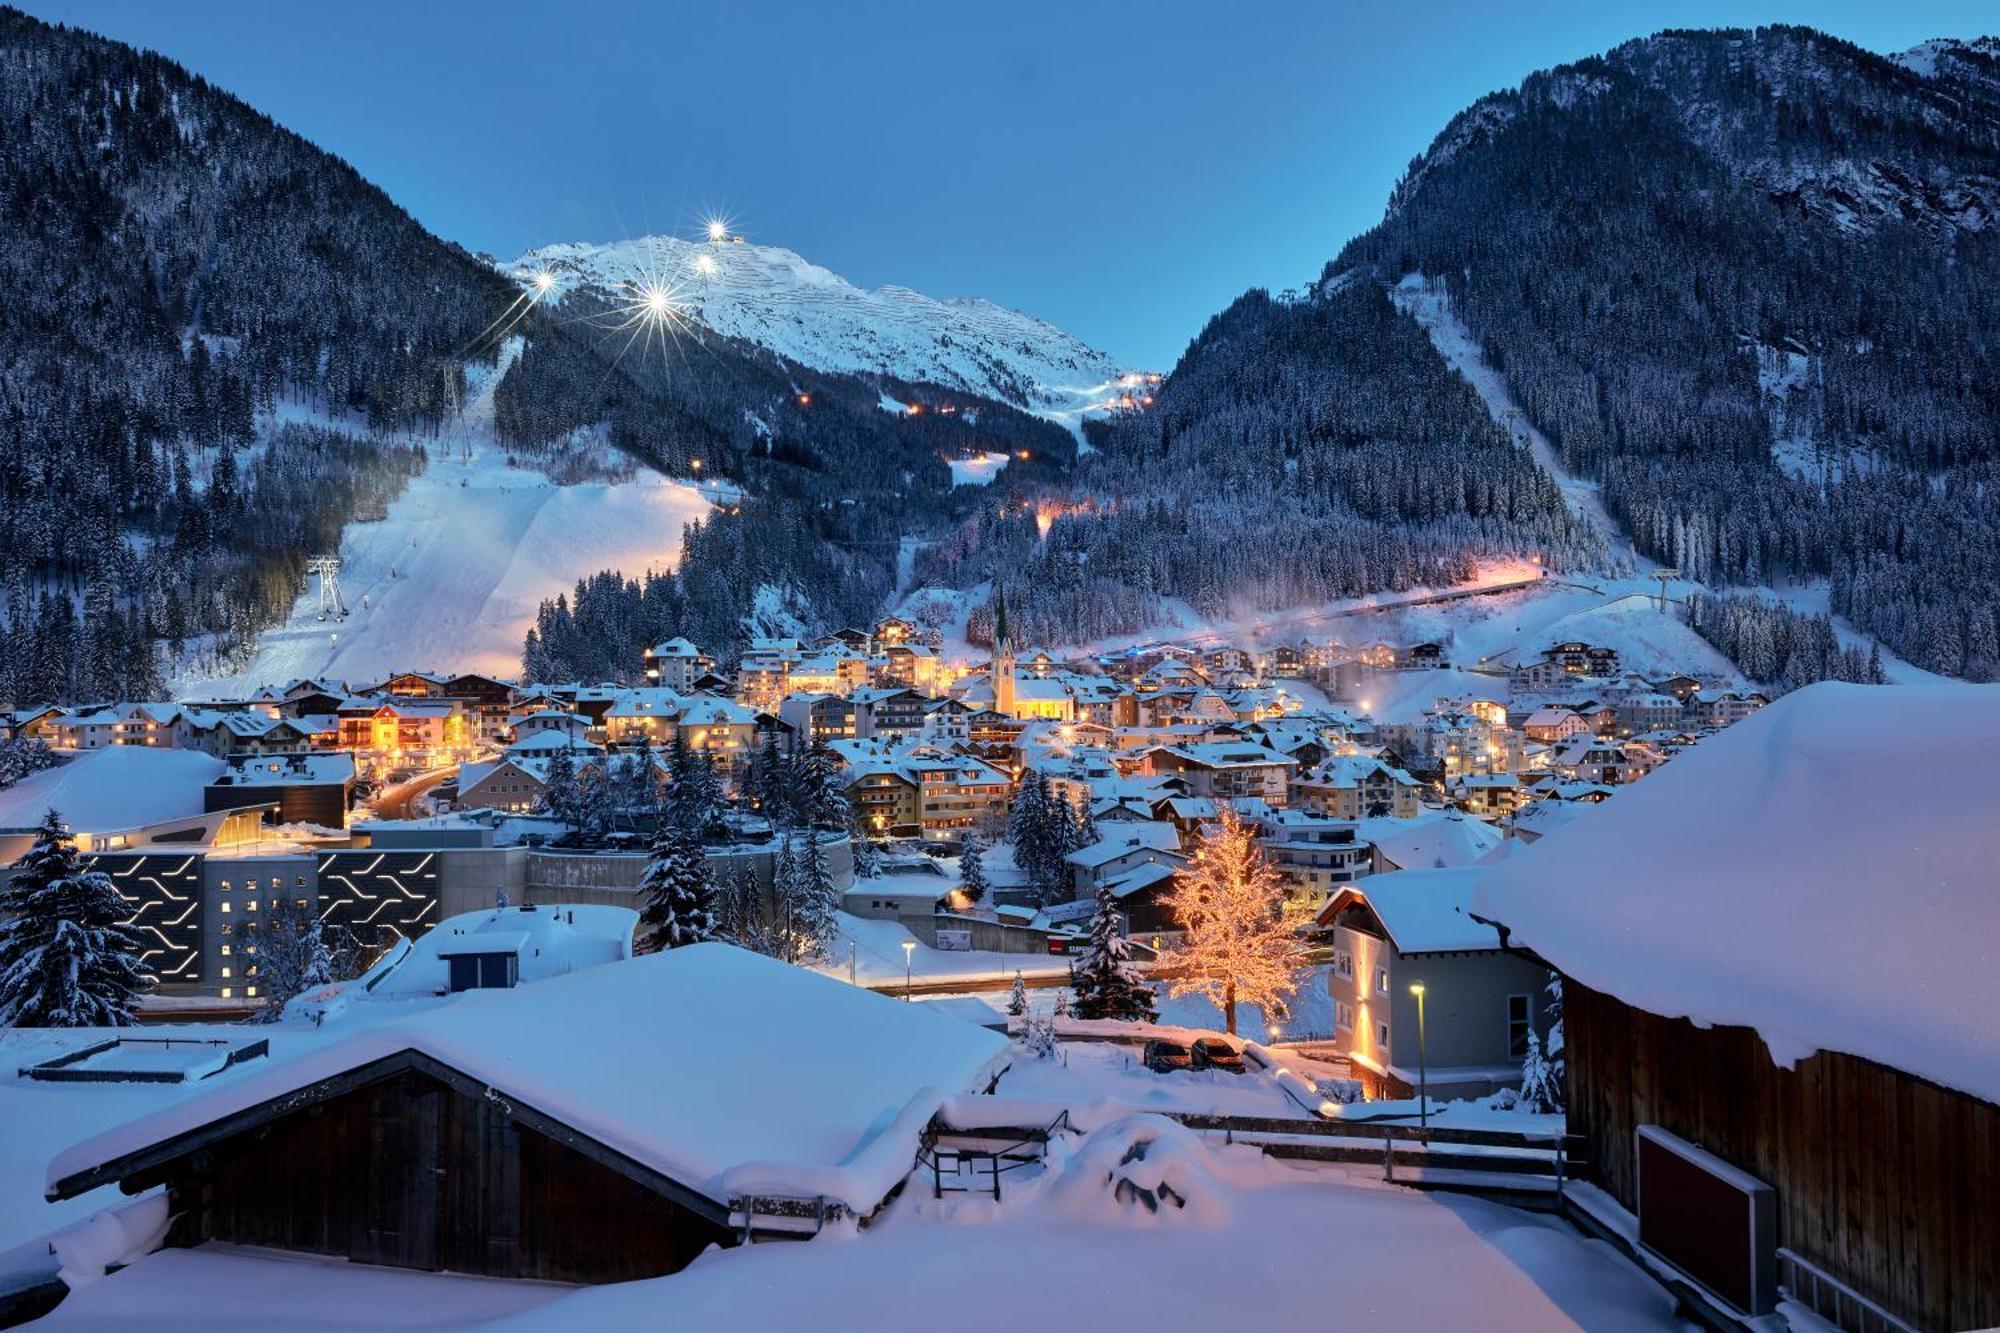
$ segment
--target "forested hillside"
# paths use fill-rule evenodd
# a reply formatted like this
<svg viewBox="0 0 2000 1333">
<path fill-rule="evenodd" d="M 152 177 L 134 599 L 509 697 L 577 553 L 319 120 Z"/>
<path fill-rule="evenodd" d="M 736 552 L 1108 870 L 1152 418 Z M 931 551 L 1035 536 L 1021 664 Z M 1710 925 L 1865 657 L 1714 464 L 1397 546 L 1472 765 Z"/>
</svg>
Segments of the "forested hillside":
<svg viewBox="0 0 2000 1333">
<path fill-rule="evenodd" d="M 514 294 L 487 266 L 429 234 L 349 168 L 167 60 L 0 8 L 0 460 L 0 577 L 8 591 L 0 698 L 143 697 L 161 690 L 164 642 L 206 635 L 240 639 L 290 608 L 308 544 L 337 529 L 350 501 L 390 487 L 423 459 L 414 442 L 452 411 L 479 334 Z M 258 430 L 259 415 L 282 403 L 344 424 L 342 429 Z"/>
<path fill-rule="evenodd" d="M 1573 473 L 1602 482 L 1607 505 L 1645 553 L 1716 585 L 1827 578 L 1834 608 L 1921 666 L 1980 679 L 2000 673 L 2000 375 L 2000 44 L 1939 42 L 1891 59 L 1802 28 L 1661 33 L 1484 99 L 1454 119 L 1396 188 L 1383 223 L 1346 247 L 1302 300 L 1247 294 L 1197 339 L 1146 415 L 1106 431 L 1083 481 L 1122 504 L 1058 524 L 1043 548 L 992 519 L 952 559 L 1034 563 L 1051 591 L 1023 609 L 1049 637 L 1073 637 L 1140 616 L 1155 593 L 1213 603 L 1216 589 L 1244 592 L 1263 605 L 1422 579 L 1462 553 L 1535 546 L 1560 566 L 1588 559 L 1554 504 L 1383 299 L 1383 289 L 1414 273 L 1437 281 Z M 1138 561 L 1099 560 L 1105 549 L 1153 553 Z"/>
</svg>

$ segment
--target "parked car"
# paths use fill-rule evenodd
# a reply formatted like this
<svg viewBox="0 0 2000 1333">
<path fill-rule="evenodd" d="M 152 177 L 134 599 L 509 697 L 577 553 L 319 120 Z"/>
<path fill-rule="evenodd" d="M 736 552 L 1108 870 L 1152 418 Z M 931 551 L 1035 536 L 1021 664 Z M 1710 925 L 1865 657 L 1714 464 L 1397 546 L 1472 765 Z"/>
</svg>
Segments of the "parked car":
<svg viewBox="0 0 2000 1333">
<path fill-rule="evenodd" d="M 1223 1039 L 1203 1037 L 1194 1041 L 1191 1051 L 1194 1069 L 1211 1068 L 1240 1074 L 1245 1071 L 1243 1055 L 1239 1049 Z"/>
<path fill-rule="evenodd" d="M 1144 1049 L 1144 1062 L 1147 1068 L 1156 1073 L 1166 1073 L 1174 1071 L 1192 1069 L 1194 1062 L 1194 1057 L 1188 1046 L 1179 1042 L 1160 1039 L 1148 1040 Z"/>
</svg>

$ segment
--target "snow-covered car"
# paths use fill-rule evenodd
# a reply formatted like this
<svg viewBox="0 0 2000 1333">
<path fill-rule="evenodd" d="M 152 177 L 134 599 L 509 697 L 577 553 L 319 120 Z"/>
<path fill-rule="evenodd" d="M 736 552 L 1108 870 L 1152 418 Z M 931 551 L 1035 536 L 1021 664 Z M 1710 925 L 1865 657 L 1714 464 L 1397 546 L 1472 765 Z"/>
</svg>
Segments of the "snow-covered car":
<svg viewBox="0 0 2000 1333">
<path fill-rule="evenodd" d="M 1194 1064 L 1194 1057 L 1189 1047 L 1180 1042 L 1154 1038 L 1146 1043 L 1143 1059 L 1147 1068 L 1156 1073 L 1166 1073 L 1178 1070 L 1190 1070 Z"/>
<path fill-rule="evenodd" d="M 1211 1068 L 1241 1074 L 1245 1069 L 1242 1053 L 1237 1047 L 1223 1039 L 1203 1037 L 1196 1040 L 1191 1049 L 1193 1067 L 1197 1069 Z"/>
</svg>

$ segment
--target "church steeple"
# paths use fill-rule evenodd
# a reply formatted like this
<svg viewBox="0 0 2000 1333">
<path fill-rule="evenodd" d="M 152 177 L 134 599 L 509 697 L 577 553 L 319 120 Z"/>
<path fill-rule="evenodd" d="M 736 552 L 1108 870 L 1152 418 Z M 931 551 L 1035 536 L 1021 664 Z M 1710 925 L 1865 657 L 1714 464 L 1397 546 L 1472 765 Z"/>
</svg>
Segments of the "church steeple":
<svg viewBox="0 0 2000 1333">
<path fill-rule="evenodd" d="M 1005 716 L 1014 716 L 1017 702 L 1014 655 L 1007 626 L 1004 585 L 997 585 L 993 651 L 990 672 L 995 711 Z"/>
</svg>

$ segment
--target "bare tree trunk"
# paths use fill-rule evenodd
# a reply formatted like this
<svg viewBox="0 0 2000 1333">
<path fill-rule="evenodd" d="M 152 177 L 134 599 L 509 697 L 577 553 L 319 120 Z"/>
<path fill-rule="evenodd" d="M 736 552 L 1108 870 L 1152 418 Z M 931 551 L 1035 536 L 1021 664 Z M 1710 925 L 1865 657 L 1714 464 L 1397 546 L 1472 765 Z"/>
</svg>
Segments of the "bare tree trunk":
<svg viewBox="0 0 2000 1333">
<path fill-rule="evenodd" d="M 1224 1010 L 1226 1033 L 1231 1036 L 1237 1035 L 1237 1010 L 1236 987 L 1233 981 L 1226 986 Z"/>
</svg>

